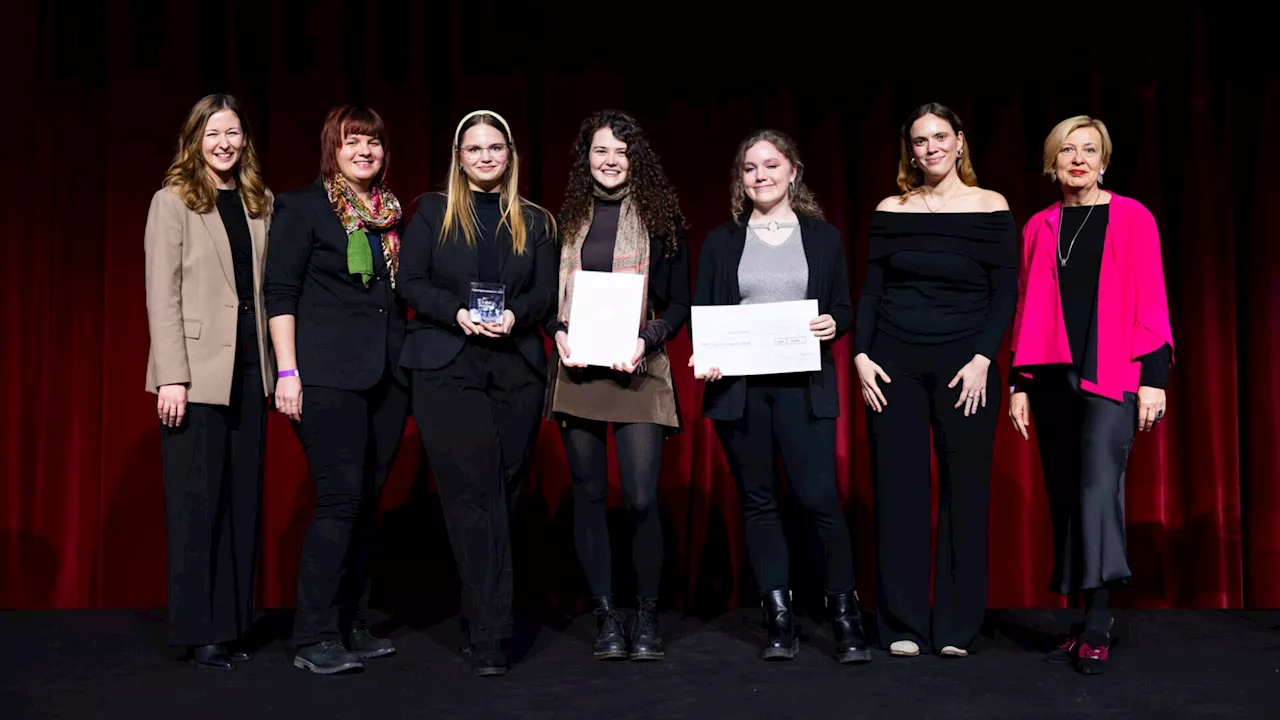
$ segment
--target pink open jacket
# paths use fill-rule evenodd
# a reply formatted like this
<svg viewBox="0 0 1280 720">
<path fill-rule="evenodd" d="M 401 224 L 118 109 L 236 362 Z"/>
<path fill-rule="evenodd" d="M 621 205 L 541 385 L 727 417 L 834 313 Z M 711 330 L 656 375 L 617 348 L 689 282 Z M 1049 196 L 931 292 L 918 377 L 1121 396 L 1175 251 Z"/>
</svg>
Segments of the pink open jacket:
<svg viewBox="0 0 1280 720">
<path fill-rule="evenodd" d="M 1098 286 L 1097 323 L 1097 382 L 1081 381 L 1082 390 L 1120 401 L 1124 392 L 1137 392 L 1141 370 L 1140 357 L 1166 345 L 1173 347 L 1159 237 L 1153 214 L 1138 201 L 1112 193 Z M 1025 376 L 1034 375 L 1034 365 L 1070 364 L 1072 359 L 1061 307 L 1056 247 L 1061 211 L 1060 201 L 1034 215 L 1024 226 L 1017 306 L 1012 333 L 1013 371 Z"/>
</svg>

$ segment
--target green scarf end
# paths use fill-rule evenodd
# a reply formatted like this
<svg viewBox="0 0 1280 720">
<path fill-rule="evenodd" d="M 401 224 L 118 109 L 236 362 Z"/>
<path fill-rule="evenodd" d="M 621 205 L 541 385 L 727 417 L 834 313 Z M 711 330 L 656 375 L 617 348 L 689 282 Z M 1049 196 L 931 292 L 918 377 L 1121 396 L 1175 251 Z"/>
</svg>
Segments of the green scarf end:
<svg viewBox="0 0 1280 720">
<path fill-rule="evenodd" d="M 367 288 L 373 275 L 373 258 L 367 235 L 362 229 L 358 229 L 348 235 L 347 257 L 349 273 L 360 275 L 363 285 Z"/>
</svg>

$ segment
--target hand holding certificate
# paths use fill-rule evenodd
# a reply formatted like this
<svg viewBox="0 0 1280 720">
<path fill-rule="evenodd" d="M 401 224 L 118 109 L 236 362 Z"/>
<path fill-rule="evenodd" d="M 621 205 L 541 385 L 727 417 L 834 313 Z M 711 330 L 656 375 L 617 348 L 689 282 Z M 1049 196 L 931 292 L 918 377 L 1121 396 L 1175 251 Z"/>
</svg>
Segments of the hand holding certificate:
<svg viewBox="0 0 1280 720">
<path fill-rule="evenodd" d="M 810 300 L 742 305 L 694 306 L 692 312 L 694 373 L 699 376 L 706 375 L 709 369 L 717 368 L 722 376 L 737 376 L 818 371 L 821 367 L 820 341 L 812 324 L 818 316 L 817 300 Z"/>
<path fill-rule="evenodd" d="M 627 273 L 576 271 L 573 281 L 573 300 L 568 321 L 569 328 L 567 342 L 574 365 L 591 365 L 607 367 L 630 364 L 636 351 L 644 288 L 644 276 Z"/>
</svg>

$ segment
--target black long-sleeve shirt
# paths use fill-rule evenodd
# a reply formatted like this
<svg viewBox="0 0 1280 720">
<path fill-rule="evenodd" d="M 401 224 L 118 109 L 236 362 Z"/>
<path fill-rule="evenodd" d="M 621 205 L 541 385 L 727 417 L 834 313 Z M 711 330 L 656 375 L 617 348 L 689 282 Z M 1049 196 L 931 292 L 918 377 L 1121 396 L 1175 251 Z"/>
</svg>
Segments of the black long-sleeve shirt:
<svg viewBox="0 0 1280 720">
<path fill-rule="evenodd" d="M 238 190 L 219 189 L 216 204 L 219 215 L 228 237 L 233 261 L 234 276 L 238 299 L 242 302 L 254 303 L 253 254 L 251 237 L 242 200 Z"/>
<path fill-rule="evenodd" d="M 670 257 L 666 256 L 666 242 L 659 238 L 651 238 L 648 278 L 648 301 L 658 316 L 648 322 L 638 333 L 645 342 L 646 352 L 651 352 L 661 344 L 676 335 L 686 323 L 690 314 L 690 286 L 687 242 L 683 229 L 678 227 L 676 235 L 676 252 Z M 612 272 L 621 202 L 596 198 L 594 202 L 592 220 L 580 250 L 582 271 Z M 550 336 L 567 327 L 557 319 L 545 329 Z"/>
<path fill-rule="evenodd" d="M 858 308 L 854 354 L 869 352 L 876 331 L 908 343 L 925 345 L 948 343 L 972 338 L 973 352 L 994 360 L 1017 304 L 1017 233 L 1010 210 L 993 212 L 942 213 L 934 214 L 875 211 L 872 222 L 866 276 Z"/>
</svg>

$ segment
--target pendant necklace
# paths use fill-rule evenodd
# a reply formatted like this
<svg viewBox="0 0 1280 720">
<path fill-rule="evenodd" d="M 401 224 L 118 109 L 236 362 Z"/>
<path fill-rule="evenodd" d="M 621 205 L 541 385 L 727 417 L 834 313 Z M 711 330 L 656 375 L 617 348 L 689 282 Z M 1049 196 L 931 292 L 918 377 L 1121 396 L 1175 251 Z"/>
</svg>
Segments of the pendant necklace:
<svg viewBox="0 0 1280 720">
<path fill-rule="evenodd" d="M 766 229 L 771 232 L 775 232 L 782 228 L 790 228 L 795 227 L 799 224 L 795 222 L 788 222 L 780 223 L 776 220 L 772 220 L 766 224 L 749 224 L 748 226 L 752 229 Z"/>
<path fill-rule="evenodd" d="M 1062 254 L 1061 247 L 1061 232 L 1065 210 L 1065 205 L 1060 208 L 1059 224 L 1057 230 L 1057 241 L 1056 250 L 1059 262 L 1061 267 L 1065 268 L 1071 254 L 1077 238 L 1090 217 L 1100 195 L 1100 187 L 1095 192 L 1095 197 L 1084 220 L 1076 231 L 1070 243 L 1065 258 Z"/>
<path fill-rule="evenodd" d="M 957 189 L 950 197 L 946 198 L 936 211 L 930 205 L 928 199 L 928 193 L 922 190 L 921 196 L 927 208 L 931 214 L 936 214 L 938 210 L 940 210 L 952 199 L 959 193 L 960 189 Z"/>
</svg>

